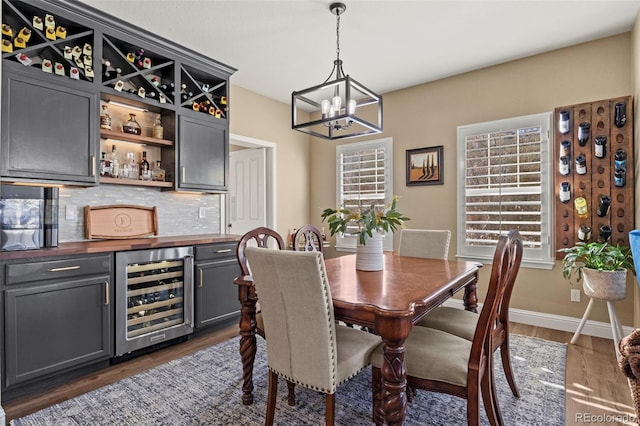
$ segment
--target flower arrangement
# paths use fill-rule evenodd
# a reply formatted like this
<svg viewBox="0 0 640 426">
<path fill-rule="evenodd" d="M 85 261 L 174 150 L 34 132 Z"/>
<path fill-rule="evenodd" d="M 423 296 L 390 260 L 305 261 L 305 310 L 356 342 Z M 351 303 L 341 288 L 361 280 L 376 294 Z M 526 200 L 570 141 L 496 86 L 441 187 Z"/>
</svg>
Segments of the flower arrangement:
<svg viewBox="0 0 640 426">
<path fill-rule="evenodd" d="M 394 196 L 391 201 L 382 208 L 376 208 L 373 203 L 366 207 L 352 210 L 341 207 L 336 209 L 330 208 L 325 209 L 322 214 L 322 223 L 326 220 L 329 226 L 331 236 L 337 233 L 347 233 L 347 226 L 350 224 L 357 224 L 359 231 L 351 235 L 358 235 L 358 240 L 361 245 L 365 245 L 367 237 L 372 237 L 374 231 L 383 232 L 394 232 L 400 227 L 404 226 L 404 222 L 411 220 L 395 207 L 399 196 Z"/>
<path fill-rule="evenodd" d="M 605 242 L 596 241 L 587 243 L 579 242 L 573 247 L 560 249 L 557 251 L 565 253 L 563 261 L 563 277 L 570 282 L 574 274 L 578 282 L 582 279 L 583 273 L 583 268 L 587 268 L 602 271 L 615 271 L 623 269 L 634 271 L 633 258 L 630 249 L 625 247 L 611 245 Z"/>
</svg>

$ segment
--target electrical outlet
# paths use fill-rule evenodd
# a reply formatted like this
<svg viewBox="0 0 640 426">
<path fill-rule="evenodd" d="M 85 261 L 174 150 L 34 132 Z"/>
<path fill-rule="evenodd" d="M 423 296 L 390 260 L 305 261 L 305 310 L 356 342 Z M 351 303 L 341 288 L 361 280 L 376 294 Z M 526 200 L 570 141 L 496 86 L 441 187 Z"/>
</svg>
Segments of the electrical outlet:
<svg viewBox="0 0 640 426">
<path fill-rule="evenodd" d="M 581 298 L 581 291 L 578 289 L 572 289 L 571 292 L 571 301 L 574 302 L 580 302 Z"/>
<path fill-rule="evenodd" d="M 201 219 L 203 219 L 207 217 L 206 212 L 206 208 L 202 207 L 199 207 L 198 212 L 198 217 Z"/>
<path fill-rule="evenodd" d="M 75 220 L 77 220 L 77 206 L 72 204 L 67 204 L 65 207 L 65 219 L 70 221 Z"/>
</svg>

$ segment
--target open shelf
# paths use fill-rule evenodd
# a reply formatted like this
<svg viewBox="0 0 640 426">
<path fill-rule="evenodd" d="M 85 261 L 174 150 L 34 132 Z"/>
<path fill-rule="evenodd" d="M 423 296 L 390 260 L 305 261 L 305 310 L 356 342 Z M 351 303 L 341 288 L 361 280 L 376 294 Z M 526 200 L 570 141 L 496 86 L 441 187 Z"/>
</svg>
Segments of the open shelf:
<svg viewBox="0 0 640 426">
<path fill-rule="evenodd" d="M 151 181 L 128 179 L 114 178 L 104 177 L 100 177 L 100 184 L 111 184 L 141 186 L 152 187 L 169 188 L 173 187 L 173 182 L 161 181 Z"/>
<path fill-rule="evenodd" d="M 164 139 L 159 139 L 151 137 L 131 134 L 117 131 L 102 129 L 101 128 L 100 133 L 101 138 L 106 139 L 113 139 L 121 141 L 150 145 L 157 146 L 173 146 L 174 142 L 170 140 Z"/>
</svg>

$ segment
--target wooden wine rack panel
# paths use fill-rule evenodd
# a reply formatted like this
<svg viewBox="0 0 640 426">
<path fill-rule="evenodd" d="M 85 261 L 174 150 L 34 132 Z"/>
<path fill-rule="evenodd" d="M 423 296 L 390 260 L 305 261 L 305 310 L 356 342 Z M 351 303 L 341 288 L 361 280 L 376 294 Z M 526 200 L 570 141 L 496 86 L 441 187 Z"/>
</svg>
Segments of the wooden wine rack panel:
<svg viewBox="0 0 640 426">
<path fill-rule="evenodd" d="M 600 231 L 603 226 L 611 227 L 610 243 L 629 247 L 628 233 L 634 228 L 634 180 L 633 131 L 633 105 L 631 96 L 623 97 L 555 108 L 554 112 L 555 128 L 554 166 L 555 174 L 555 186 L 556 249 L 571 247 L 579 241 L 578 232 L 581 226 L 586 225 L 591 229 L 590 241 L 601 240 Z M 615 186 L 615 174 L 616 170 L 615 155 L 620 148 L 626 152 L 625 182 L 623 186 Z M 560 159 L 561 145 L 564 140 L 570 143 L 570 170 L 567 176 L 560 174 Z M 626 102 L 626 123 L 619 128 L 615 123 L 615 105 L 620 102 Z M 578 216 L 574 202 L 577 197 L 583 197 L 587 200 L 588 217 L 582 218 Z M 578 135 L 580 123 L 590 123 L 590 134 L 584 146 L 580 146 Z M 560 133 L 560 111 L 569 111 L 569 132 L 565 134 Z M 610 208 L 603 217 L 597 214 L 601 196 L 609 196 L 611 200 Z M 600 158 L 595 155 L 595 140 L 599 137 L 606 136 L 606 144 L 604 148 L 604 157 Z M 560 199 L 560 191 L 563 181 L 570 184 L 571 196 L 569 202 L 563 203 Z M 576 158 L 579 154 L 586 157 L 587 174 L 577 174 L 576 169 Z M 556 251 L 556 258 L 560 260 L 564 257 L 564 253 Z"/>
</svg>

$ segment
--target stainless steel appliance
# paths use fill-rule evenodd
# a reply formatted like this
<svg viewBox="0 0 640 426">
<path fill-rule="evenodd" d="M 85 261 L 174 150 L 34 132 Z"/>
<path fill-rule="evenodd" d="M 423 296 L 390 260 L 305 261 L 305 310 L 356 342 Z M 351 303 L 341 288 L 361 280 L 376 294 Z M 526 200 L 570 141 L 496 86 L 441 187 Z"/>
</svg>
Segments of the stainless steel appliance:
<svg viewBox="0 0 640 426">
<path fill-rule="evenodd" d="M 193 247 L 170 248 L 116 252 L 116 291 L 116 356 L 121 356 L 132 351 L 190 334 L 194 331 L 193 292 Z"/>
<path fill-rule="evenodd" d="M 58 187 L 43 187 L 3 184 L 0 190 L 0 250 L 18 250 L 39 249 L 43 247 L 54 247 L 58 245 Z"/>
</svg>

